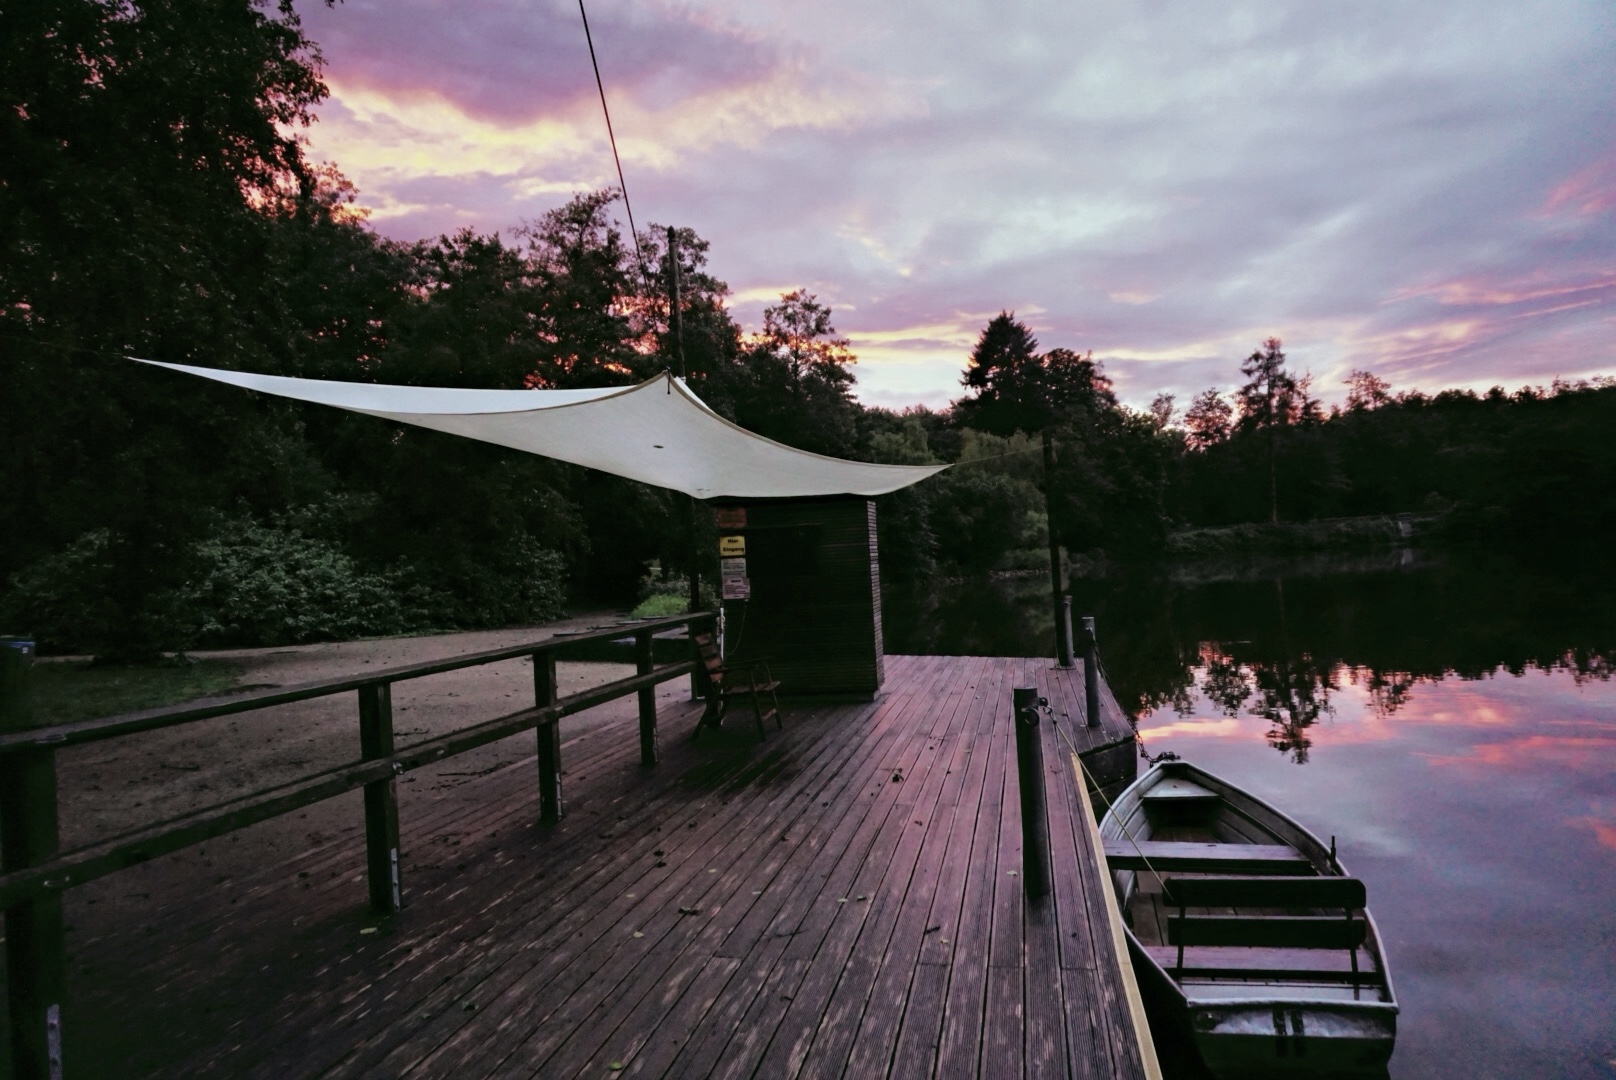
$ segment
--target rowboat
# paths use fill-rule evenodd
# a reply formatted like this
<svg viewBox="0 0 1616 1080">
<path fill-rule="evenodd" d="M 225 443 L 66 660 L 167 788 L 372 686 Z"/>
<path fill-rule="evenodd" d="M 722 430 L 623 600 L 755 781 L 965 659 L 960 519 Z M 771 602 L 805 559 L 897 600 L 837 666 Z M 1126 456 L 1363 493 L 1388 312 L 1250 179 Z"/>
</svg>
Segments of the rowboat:
<svg viewBox="0 0 1616 1080">
<path fill-rule="evenodd" d="M 1106 859 L 1127 932 L 1130 954 L 1145 997 L 1192 1043 L 1215 1077 L 1383 1076 L 1393 1048 L 1398 1009 L 1380 937 L 1367 908 L 1364 882 L 1349 876 L 1333 851 L 1297 822 L 1246 792 L 1184 761 L 1161 761 L 1118 796 L 1100 825 Z"/>
</svg>

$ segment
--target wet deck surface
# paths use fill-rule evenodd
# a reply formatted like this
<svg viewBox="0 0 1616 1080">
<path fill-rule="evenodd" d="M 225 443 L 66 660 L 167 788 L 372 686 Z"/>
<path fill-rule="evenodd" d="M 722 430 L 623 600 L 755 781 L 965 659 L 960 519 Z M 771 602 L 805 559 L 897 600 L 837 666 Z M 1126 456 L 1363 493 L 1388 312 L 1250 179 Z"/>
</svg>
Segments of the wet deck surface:
<svg viewBox="0 0 1616 1080">
<path fill-rule="evenodd" d="M 400 787 L 405 911 L 386 920 L 366 914 L 357 798 L 349 829 L 226 887 L 199 880 L 193 895 L 156 908 L 114 887 L 119 899 L 80 920 L 112 928 L 72 935 L 69 1067 L 78 1076 L 385 1077 L 1053 1077 L 1134 1077 L 1143 1075 L 1066 742 L 1044 725 L 1054 871 L 1053 897 L 1033 907 L 1022 898 L 1019 807 L 1009 702 L 1012 685 L 1037 683 L 1051 700 L 1061 730 L 1082 748 L 1118 738 L 1116 730 L 1081 727 L 1082 672 L 1060 672 L 1041 660 L 891 656 L 877 703 L 785 709 L 784 730 L 757 744 L 747 714 L 733 711 L 725 732 L 689 739 L 700 707 L 662 697 L 662 765 L 641 770 L 632 709 L 576 738 L 563 723 L 567 818 L 541 829 L 531 757 L 433 790 Z"/>
</svg>

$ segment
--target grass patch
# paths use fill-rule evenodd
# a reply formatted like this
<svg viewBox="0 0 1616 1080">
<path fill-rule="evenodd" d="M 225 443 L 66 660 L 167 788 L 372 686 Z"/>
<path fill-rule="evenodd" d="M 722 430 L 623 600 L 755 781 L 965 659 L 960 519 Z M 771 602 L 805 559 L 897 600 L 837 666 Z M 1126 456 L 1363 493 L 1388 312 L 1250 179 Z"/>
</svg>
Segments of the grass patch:
<svg viewBox="0 0 1616 1080">
<path fill-rule="evenodd" d="M 638 618 L 658 617 L 684 614 L 688 606 L 688 599 L 683 595 L 653 594 L 639 604 L 631 613 L 631 617 Z"/>
<path fill-rule="evenodd" d="M 32 666 L 34 721 L 39 724 L 64 723 L 166 706 L 227 692 L 238 682 L 243 668 L 226 660 L 209 659 L 136 666 L 98 666 L 89 661 L 39 662 Z"/>
</svg>

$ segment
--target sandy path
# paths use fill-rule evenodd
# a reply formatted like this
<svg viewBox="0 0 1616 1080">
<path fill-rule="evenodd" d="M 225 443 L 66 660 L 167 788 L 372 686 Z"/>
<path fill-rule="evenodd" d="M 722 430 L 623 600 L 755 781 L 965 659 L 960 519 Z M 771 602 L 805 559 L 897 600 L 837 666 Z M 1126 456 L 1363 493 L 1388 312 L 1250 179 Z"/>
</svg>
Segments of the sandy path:
<svg viewBox="0 0 1616 1080">
<path fill-rule="evenodd" d="M 358 759 L 357 695 L 351 692 L 62 750 L 58 756 L 60 822 L 64 850 Z M 353 792 L 119 873 L 70 893 L 81 932 L 90 932 L 116 909 L 169 903 L 201 885 L 220 886 L 264 862 L 297 854 L 363 824 L 359 792 Z M 243 665 L 241 687 L 284 686 L 545 639 L 558 632 L 611 624 L 618 616 L 601 612 L 530 628 L 208 653 Z M 532 661 L 524 658 L 397 683 L 393 688 L 395 737 L 401 746 L 514 711 L 533 702 Z M 534 755 L 534 736 L 527 732 L 409 774 L 401 780 L 401 803 L 408 805 L 408 785 L 439 790 L 468 782 L 469 777 Z M 628 664 L 561 662 L 557 677 L 562 695 L 633 674 Z M 562 721 L 563 739 L 575 738 L 614 718 L 635 715 L 632 695 Z M 659 686 L 659 702 L 689 699 L 689 680 L 679 679 Z"/>
</svg>

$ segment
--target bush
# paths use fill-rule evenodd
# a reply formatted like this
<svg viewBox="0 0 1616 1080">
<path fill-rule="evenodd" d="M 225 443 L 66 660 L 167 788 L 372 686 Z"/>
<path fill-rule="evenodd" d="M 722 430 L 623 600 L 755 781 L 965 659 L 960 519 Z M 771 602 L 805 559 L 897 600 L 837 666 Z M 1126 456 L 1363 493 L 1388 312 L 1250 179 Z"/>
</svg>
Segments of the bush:
<svg viewBox="0 0 1616 1080">
<path fill-rule="evenodd" d="M 95 650 L 118 639 L 119 610 L 113 596 L 112 531 L 104 528 L 83 534 L 64 550 L 35 561 L 13 578 L 11 589 L 0 608 L 8 632 L 33 633 L 42 651 L 59 653 Z"/>
<path fill-rule="evenodd" d="M 407 576 L 408 591 L 422 618 L 435 627 L 497 627 L 537 623 L 558 617 L 564 612 L 566 563 L 563 555 L 540 545 L 538 541 L 523 532 L 491 552 L 476 554 L 468 548 L 454 563 Z"/>
<path fill-rule="evenodd" d="M 245 518 L 229 521 L 196 547 L 201 570 L 181 591 L 181 604 L 200 644 L 227 646 L 286 644 L 398 633 L 410 628 L 415 619 L 407 618 L 399 597 L 398 576 L 365 572 L 333 542 L 303 535 L 299 531 L 263 526 Z"/>
</svg>

